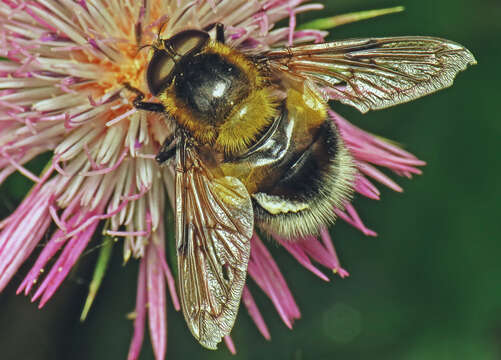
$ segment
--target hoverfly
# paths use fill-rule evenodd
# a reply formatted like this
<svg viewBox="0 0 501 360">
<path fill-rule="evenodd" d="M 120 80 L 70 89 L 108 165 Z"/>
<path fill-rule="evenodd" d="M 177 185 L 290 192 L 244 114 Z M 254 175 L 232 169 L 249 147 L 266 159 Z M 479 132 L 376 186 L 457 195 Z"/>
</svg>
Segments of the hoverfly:
<svg viewBox="0 0 501 360">
<path fill-rule="evenodd" d="M 236 317 L 245 281 L 250 252 L 250 241 L 254 227 L 289 238 L 315 233 L 321 225 L 328 225 L 334 221 L 333 205 L 340 208 L 344 200 L 350 198 L 355 170 L 352 159 L 332 121 L 328 120 L 325 88 L 329 90 L 329 96 L 365 112 L 407 102 L 451 85 L 456 74 L 475 62 L 473 55 L 461 45 L 442 39 L 430 37 L 399 37 L 354 39 L 318 44 L 273 49 L 259 55 L 247 55 L 225 44 L 223 24 L 215 24 L 215 35 L 196 29 L 185 30 L 169 38 L 159 38 L 152 46 L 152 55 L 147 68 L 147 82 L 149 90 L 160 102 L 144 102 L 144 94 L 129 85 L 125 87 L 138 94 L 133 103 L 136 108 L 165 114 L 167 120 L 175 124 L 176 130 L 166 139 L 157 156 L 160 165 L 175 157 L 175 210 L 179 287 L 184 316 L 193 335 L 203 346 L 212 349 L 231 331 Z"/>
</svg>

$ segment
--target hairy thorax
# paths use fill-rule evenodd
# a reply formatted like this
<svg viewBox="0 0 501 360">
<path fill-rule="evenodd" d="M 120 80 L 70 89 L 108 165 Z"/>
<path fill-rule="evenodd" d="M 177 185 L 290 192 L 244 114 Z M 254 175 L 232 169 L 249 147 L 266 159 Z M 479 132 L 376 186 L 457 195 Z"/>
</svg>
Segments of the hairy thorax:
<svg viewBox="0 0 501 360">
<path fill-rule="evenodd" d="M 243 151 L 255 142 L 261 132 L 270 125 L 277 112 L 277 107 L 273 98 L 271 89 L 266 86 L 266 81 L 255 65 L 240 53 L 222 44 L 211 43 L 203 52 L 185 59 L 176 66 L 178 70 L 171 85 L 160 97 L 168 112 L 173 115 L 179 125 L 186 129 L 202 145 L 208 145 L 217 151 L 229 154 L 233 154 Z"/>
</svg>

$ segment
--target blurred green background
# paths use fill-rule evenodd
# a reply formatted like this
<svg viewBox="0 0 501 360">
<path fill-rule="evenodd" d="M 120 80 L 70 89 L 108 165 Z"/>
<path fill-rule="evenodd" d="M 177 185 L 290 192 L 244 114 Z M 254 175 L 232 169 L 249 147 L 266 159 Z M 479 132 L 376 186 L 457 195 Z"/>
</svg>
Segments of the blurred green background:
<svg viewBox="0 0 501 360">
<path fill-rule="evenodd" d="M 181 314 L 168 307 L 168 359 L 343 359 L 400 360 L 469 359 L 482 360 L 501 359 L 501 271 L 500 254 L 501 212 L 500 159 L 501 119 L 499 115 L 501 71 L 501 2 L 497 0 L 470 1 L 456 0 L 387 1 L 383 0 L 326 0 L 325 12 L 299 17 L 302 22 L 313 18 L 360 10 L 405 5 L 406 12 L 345 26 L 332 31 L 332 39 L 355 37 L 398 35 L 428 35 L 444 37 L 462 43 L 476 55 L 479 65 L 459 75 L 454 87 L 418 101 L 391 109 L 363 115 L 347 107 L 335 105 L 335 109 L 362 128 L 398 141 L 428 163 L 423 175 L 412 180 L 397 179 L 406 191 L 402 195 L 382 188 L 382 200 L 378 202 L 357 198 L 355 204 L 367 225 L 380 233 L 378 238 L 367 238 L 340 220 L 332 231 L 342 263 L 352 275 L 346 279 L 335 278 L 329 283 L 324 283 L 302 268 L 284 251 L 273 246 L 271 250 L 286 277 L 302 312 L 302 319 L 296 322 L 292 332 L 283 325 L 268 299 L 254 287 L 254 294 L 272 334 L 272 342 L 265 341 L 257 331 L 245 310 L 241 311 L 232 335 L 239 353 L 233 358 L 223 345 L 217 353 L 202 349 L 189 334 Z M 83 259 L 78 270 L 63 285 L 51 302 L 41 312 L 27 298 L 13 295 L 22 277 L 17 277 L 0 297 L 0 358 L 4 360 L 19 359 L 125 359 L 132 333 L 132 323 L 124 317 L 135 305 L 137 264 L 133 262 L 122 268 L 121 251 L 117 248 L 103 286 L 87 321 L 81 324 L 79 318 L 97 251 L 90 251 Z M 14 175 L 0 189 L 0 214 L 2 218 L 19 203 L 30 182 Z M 141 359 L 153 359 L 150 343 L 146 338 Z"/>
</svg>

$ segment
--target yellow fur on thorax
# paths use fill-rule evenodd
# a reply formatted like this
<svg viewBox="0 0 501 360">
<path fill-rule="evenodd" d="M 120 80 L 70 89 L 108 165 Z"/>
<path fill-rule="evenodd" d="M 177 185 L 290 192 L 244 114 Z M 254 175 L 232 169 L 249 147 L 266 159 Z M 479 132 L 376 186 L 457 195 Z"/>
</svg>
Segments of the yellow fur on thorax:
<svg viewBox="0 0 501 360">
<path fill-rule="evenodd" d="M 269 88 L 264 88 L 252 92 L 244 102 L 238 105 L 225 122 L 220 126 L 218 136 L 216 140 L 216 150 L 230 153 L 237 153 L 247 148 L 255 142 L 261 131 L 271 124 L 277 113 L 276 107 L 273 105 L 271 92 Z"/>
<path fill-rule="evenodd" d="M 226 45 L 216 42 L 210 42 L 202 52 L 219 54 L 228 61 L 240 67 L 244 74 L 248 77 L 250 84 L 249 94 L 246 99 L 239 103 L 235 107 L 220 125 L 206 124 L 196 118 L 186 104 L 176 96 L 173 84 L 161 94 L 159 98 L 169 114 L 201 144 L 207 144 L 211 146 L 217 151 L 232 154 L 245 150 L 256 140 L 261 131 L 271 124 L 277 112 L 275 102 L 270 88 L 266 87 L 266 80 L 259 71 L 257 67 L 242 54 Z"/>
</svg>

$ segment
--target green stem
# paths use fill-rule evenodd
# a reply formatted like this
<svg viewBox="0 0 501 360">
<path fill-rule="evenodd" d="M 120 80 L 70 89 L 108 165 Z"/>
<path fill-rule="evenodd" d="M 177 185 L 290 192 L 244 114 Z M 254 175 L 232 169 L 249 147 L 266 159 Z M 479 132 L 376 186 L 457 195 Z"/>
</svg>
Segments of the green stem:
<svg viewBox="0 0 501 360">
<path fill-rule="evenodd" d="M 93 303 L 101 284 L 107 269 L 111 256 L 114 241 L 112 237 L 105 235 L 100 251 L 99 255 L 94 272 L 92 280 L 89 286 L 89 292 L 79 321 L 83 321 L 82 322 L 86 320 L 89 311 Z"/>
<path fill-rule="evenodd" d="M 396 7 L 364 11 L 357 12 L 340 15 L 335 16 L 327 18 L 317 19 L 299 26 L 298 29 L 308 29 L 325 30 L 329 29 L 350 23 L 354 22 L 368 19 L 376 17 L 404 11 L 404 6 L 398 6 Z"/>
</svg>

